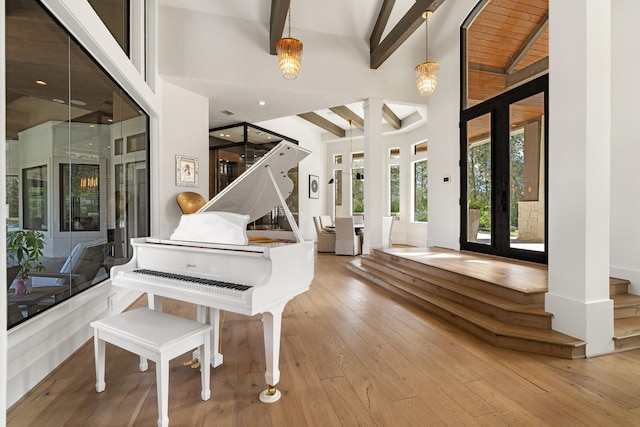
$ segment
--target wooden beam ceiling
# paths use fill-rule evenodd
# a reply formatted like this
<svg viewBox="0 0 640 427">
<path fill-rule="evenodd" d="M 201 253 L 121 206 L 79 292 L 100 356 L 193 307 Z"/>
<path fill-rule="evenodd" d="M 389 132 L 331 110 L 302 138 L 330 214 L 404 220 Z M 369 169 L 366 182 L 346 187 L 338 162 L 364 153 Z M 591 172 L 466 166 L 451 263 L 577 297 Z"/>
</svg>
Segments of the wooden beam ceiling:
<svg viewBox="0 0 640 427">
<path fill-rule="evenodd" d="M 308 121 L 313 124 L 341 138 L 345 136 L 345 130 L 338 126 L 314 112 L 309 112 L 307 113 L 298 114 L 298 117 Z"/>
<path fill-rule="evenodd" d="M 364 129 L 364 119 L 351 110 L 345 106 L 341 106 L 335 107 L 330 108 L 330 110 L 348 122 L 350 121 L 356 126 L 361 129 Z"/>
<path fill-rule="evenodd" d="M 299 114 L 298 116 L 323 129 L 341 138 L 346 136 L 346 132 L 344 129 L 314 112 L 309 112 L 307 113 Z M 351 121 L 353 125 L 361 129 L 364 129 L 364 119 L 346 106 L 337 106 L 329 109 L 347 122 Z M 399 130 L 402 125 L 402 121 L 392 110 L 387 104 L 383 104 L 382 111 L 382 118 L 390 124 L 394 129 Z"/>
<path fill-rule="evenodd" d="M 505 65 L 505 70 L 506 74 L 511 74 L 515 69 L 518 63 L 523 59 L 538 40 L 544 33 L 548 26 L 548 16 L 549 15 L 545 14 L 534 29 L 529 35 L 516 52 L 513 56 L 509 63 Z"/>
<path fill-rule="evenodd" d="M 414 32 L 419 28 L 424 21 L 422 17 L 422 13 L 428 10 L 434 12 L 445 0 L 417 0 L 415 3 L 383 40 L 379 44 L 370 46 L 370 69 L 378 69 L 409 37 Z M 381 14 L 384 10 L 384 3 Z"/>
<path fill-rule="evenodd" d="M 283 33 L 288 12 L 289 0 L 272 0 L 271 3 L 270 32 L 270 55 L 276 55 L 276 45 L 278 40 L 282 38 Z"/>
<path fill-rule="evenodd" d="M 400 129 L 402 124 L 400 119 L 399 118 L 390 108 L 387 104 L 383 104 L 382 111 L 383 118 L 395 129 L 398 130 Z"/>
<path fill-rule="evenodd" d="M 379 44 L 382 35 L 387 24 L 396 0 L 384 0 L 380 11 L 377 18 L 376 23 L 372 32 L 370 39 L 370 50 Z"/>
</svg>

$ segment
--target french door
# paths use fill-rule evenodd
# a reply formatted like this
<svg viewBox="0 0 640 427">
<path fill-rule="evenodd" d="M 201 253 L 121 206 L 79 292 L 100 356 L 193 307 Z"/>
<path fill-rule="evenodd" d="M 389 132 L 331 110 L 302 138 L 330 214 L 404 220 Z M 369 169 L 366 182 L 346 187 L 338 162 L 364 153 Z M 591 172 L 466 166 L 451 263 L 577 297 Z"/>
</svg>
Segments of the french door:
<svg viewBox="0 0 640 427">
<path fill-rule="evenodd" d="M 547 263 L 547 180 L 548 76 L 546 75 L 462 111 L 461 120 L 461 249 L 543 263 Z"/>
</svg>

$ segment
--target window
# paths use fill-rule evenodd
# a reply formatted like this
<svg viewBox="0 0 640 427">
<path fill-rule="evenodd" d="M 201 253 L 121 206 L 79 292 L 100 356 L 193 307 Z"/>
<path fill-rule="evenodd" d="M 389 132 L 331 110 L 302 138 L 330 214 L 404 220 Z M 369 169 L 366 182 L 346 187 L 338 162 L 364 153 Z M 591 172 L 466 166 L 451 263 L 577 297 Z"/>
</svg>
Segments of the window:
<svg viewBox="0 0 640 427">
<path fill-rule="evenodd" d="M 90 4 L 126 54 L 130 53 L 129 38 L 129 26 L 130 0 L 88 0 Z"/>
<path fill-rule="evenodd" d="M 364 152 L 357 152 L 352 154 L 351 172 L 352 184 L 352 213 L 364 213 Z"/>
<path fill-rule="evenodd" d="M 47 210 L 48 206 L 48 185 L 47 166 L 39 166 L 35 167 L 23 169 L 23 198 L 22 202 L 23 206 L 23 228 L 29 230 L 46 231 L 48 227 L 48 214 Z"/>
<path fill-rule="evenodd" d="M 399 159 L 400 157 L 400 149 L 398 148 L 393 148 L 389 150 L 389 159 Z"/>
<path fill-rule="evenodd" d="M 38 234 L 43 244 L 42 256 L 31 266 L 41 263 L 44 270 L 30 278 L 33 289 L 32 296 L 15 294 L 21 289 L 13 280 L 26 265 L 9 250 L 7 254 L 9 291 L 8 298 L 8 328 L 12 327 L 108 278 L 110 265 L 126 263 L 131 257 L 130 238 L 149 235 L 149 176 L 147 160 L 149 153 L 148 115 L 111 78 L 38 2 L 6 0 L 6 15 L 6 115 L 13 120 L 6 120 L 6 174 L 14 178 L 7 180 L 6 194 L 10 217 L 7 221 L 7 237 Z M 38 71 L 38 82 L 34 82 L 34 70 Z"/>
<path fill-rule="evenodd" d="M 414 221 L 419 222 L 428 222 L 428 175 L 427 160 L 414 162 Z"/>
<path fill-rule="evenodd" d="M 428 145 L 426 141 L 424 142 L 413 145 L 413 154 L 415 155 L 419 155 L 427 152 Z"/>
<path fill-rule="evenodd" d="M 397 215 L 400 211 L 400 165 L 391 165 L 389 169 L 390 207 L 390 213 L 393 215 Z"/>
</svg>

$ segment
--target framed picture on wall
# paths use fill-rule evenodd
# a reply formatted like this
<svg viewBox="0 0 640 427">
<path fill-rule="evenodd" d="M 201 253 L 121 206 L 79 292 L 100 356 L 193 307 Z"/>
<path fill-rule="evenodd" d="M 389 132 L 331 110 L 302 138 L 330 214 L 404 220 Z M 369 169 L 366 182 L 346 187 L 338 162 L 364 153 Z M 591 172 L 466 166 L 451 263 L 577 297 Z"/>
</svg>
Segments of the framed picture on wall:
<svg viewBox="0 0 640 427">
<path fill-rule="evenodd" d="M 309 198 L 314 199 L 318 199 L 319 197 L 319 180 L 318 176 L 313 175 L 309 175 Z"/>
<path fill-rule="evenodd" d="M 180 155 L 176 155 L 176 186 L 197 187 L 198 185 L 198 159 Z"/>
</svg>

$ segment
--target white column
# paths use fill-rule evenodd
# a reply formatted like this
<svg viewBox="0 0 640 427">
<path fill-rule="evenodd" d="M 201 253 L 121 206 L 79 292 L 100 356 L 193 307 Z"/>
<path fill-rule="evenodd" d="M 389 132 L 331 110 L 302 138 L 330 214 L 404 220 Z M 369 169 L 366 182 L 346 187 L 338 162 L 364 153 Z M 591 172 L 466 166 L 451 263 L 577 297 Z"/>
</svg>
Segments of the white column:
<svg viewBox="0 0 640 427">
<path fill-rule="evenodd" d="M 369 254 L 372 248 L 382 247 L 382 221 L 384 201 L 382 199 L 383 191 L 386 181 L 385 155 L 382 142 L 382 100 L 377 98 L 369 98 L 364 104 L 364 155 L 364 184 L 365 230 L 363 246 L 363 254 Z"/>
<path fill-rule="evenodd" d="M 613 352 L 613 303 L 609 297 L 610 139 L 611 0 L 550 0 L 550 79 L 549 96 L 551 117 L 549 135 L 549 290 L 546 296 L 546 310 L 553 314 L 553 329 L 587 341 L 587 356 Z"/>
</svg>

